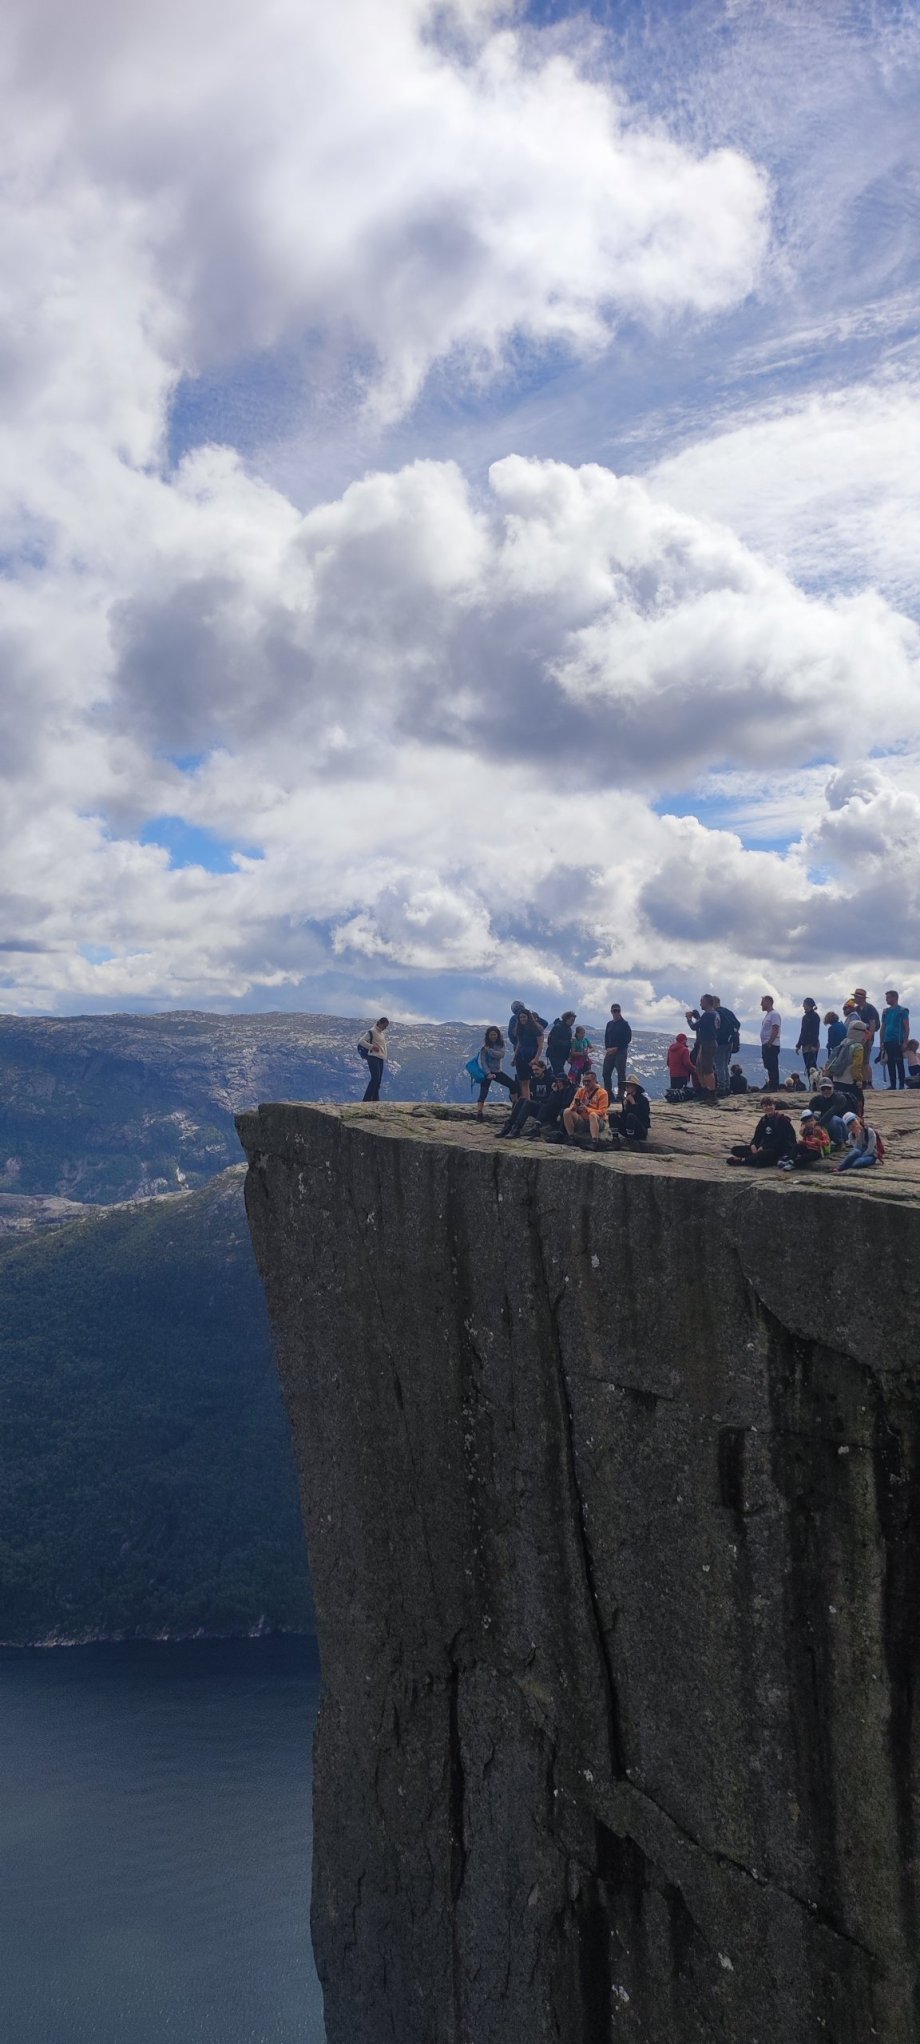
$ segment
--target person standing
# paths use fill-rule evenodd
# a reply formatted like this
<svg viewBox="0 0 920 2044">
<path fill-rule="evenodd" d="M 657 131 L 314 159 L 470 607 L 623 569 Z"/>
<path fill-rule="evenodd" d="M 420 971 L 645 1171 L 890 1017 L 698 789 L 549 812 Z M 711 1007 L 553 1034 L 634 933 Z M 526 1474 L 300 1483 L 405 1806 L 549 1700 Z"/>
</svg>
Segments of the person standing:
<svg viewBox="0 0 920 2044">
<path fill-rule="evenodd" d="M 363 1096 L 364 1102 L 373 1102 L 379 1100 L 381 1082 L 388 1054 L 388 1044 L 387 1033 L 390 1025 L 387 1017 L 381 1017 L 367 1032 L 368 1053 L 367 1060 L 369 1075 L 367 1087 Z"/>
<path fill-rule="evenodd" d="M 888 1082 L 890 1089 L 903 1089 L 906 1083 L 904 1056 L 907 1045 L 909 1029 L 909 1009 L 900 1005 L 898 992 L 890 989 L 885 996 L 885 1007 L 881 1019 L 881 1031 L 880 1046 L 888 1068 Z"/>
<path fill-rule="evenodd" d="M 782 1017 L 776 1009 L 772 996 L 764 995 L 761 1000 L 762 1019 L 761 1030 L 762 1059 L 767 1075 L 768 1090 L 773 1091 L 779 1087 L 779 1060 Z"/>
<path fill-rule="evenodd" d="M 803 1002 L 803 1013 L 796 1050 L 802 1054 L 807 1083 L 813 1087 L 815 1073 L 818 1067 L 820 1043 L 820 1019 L 815 1001 L 807 996 Z"/>
<path fill-rule="evenodd" d="M 631 1026 L 623 1016 L 620 1004 L 612 1003 L 610 1011 L 611 1018 L 605 1028 L 605 1054 L 603 1064 L 603 1086 L 610 1093 L 612 1077 L 615 1070 L 617 1079 L 617 1101 L 622 1104 L 624 1097 L 628 1048 L 632 1037 Z"/>
<path fill-rule="evenodd" d="M 503 1071 L 503 1062 L 505 1043 L 501 1031 L 495 1024 L 485 1030 L 483 1043 L 478 1054 L 480 1068 L 485 1076 L 480 1083 L 480 1087 L 476 1119 L 481 1122 L 484 1117 L 484 1106 L 492 1084 L 497 1083 L 511 1093 L 513 1083 L 509 1075 Z"/>
<path fill-rule="evenodd" d="M 830 1010 L 825 1015 L 823 1019 L 828 1031 L 826 1049 L 828 1055 L 834 1051 L 844 1040 L 846 1036 L 846 1024 L 841 1020 L 837 1011 Z"/>
<path fill-rule="evenodd" d="M 667 1049 L 666 1056 L 670 1089 L 676 1091 L 686 1090 L 691 1084 L 694 1074 L 694 1068 L 686 1034 L 680 1031 Z"/>
<path fill-rule="evenodd" d="M 541 1057 L 544 1038 L 544 1024 L 535 1012 L 520 1006 L 516 1018 L 514 1067 L 520 1090 L 520 1099 L 530 1098 L 530 1081 L 533 1062 Z"/>
<path fill-rule="evenodd" d="M 717 1088 L 720 1094 L 727 1094 L 729 1090 L 729 1060 L 740 1050 L 740 1022 L 729 1008 L 724 1007 L 719 996 L 714 994 L 718 1017 L 715 1052 L 715 1064 Z"/>
<path fill-rule="evenodd" d="M 867 1087 L 872 1087 L 873 1083 L 871 1067 L 872 1052 L 875 1038 L 880 1028 L 880 1016 L 874 1005 L 868 1001 L 866 988 L 856 987 L 852 998 L 859 1015 L 867 1030 L 864 1065 L 865 1075 L 863 1083 Z"/>
<path fill-rule="evenodd" d="M 715 996 L 704 993 L 700 999 L 699 1009 L 686 1010 L 686 1019 L 695 1030 L 696 1034 L 694 1061 L 699 1082 L 704 1098 L 715 1100 L 717 1084 L 716 1075 L 716 1051 L 719 1017 L 719 1012 Z"/>
<path fill-rule="evenodd" d="M 568 1060 L 572 1046 L 574 1024 L 576 1019 L 574 1011 L 565 1011 L 552 1024 L 546 1043 L 547 1059 L 554 1073 L 562 1073 Z"/>
</svg>

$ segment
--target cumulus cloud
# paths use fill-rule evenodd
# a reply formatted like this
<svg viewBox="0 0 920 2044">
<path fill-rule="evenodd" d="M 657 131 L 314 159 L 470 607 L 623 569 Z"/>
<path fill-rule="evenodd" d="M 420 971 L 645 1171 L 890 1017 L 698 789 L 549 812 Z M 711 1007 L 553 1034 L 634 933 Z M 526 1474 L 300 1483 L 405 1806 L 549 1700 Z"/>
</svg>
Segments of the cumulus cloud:
<svg viewBox="0 0 920 2044">
<path fill-rule="evenodd" d="M 449 355 L 479 374 L 495 365 L 512 334 L 583 350 L 603 346 L 623 309 L 656 322 L 681 309 L 705 315 L 734 304 L 754 286 L 766 244 L 767 185 L 754 165 L 736 150 L 689 151 L 652 125 L 640 126 L 605 81 L 588 76 L 582 52 L 501 24 L 502 9 L 477 8 L 465 57 L 430 33 L 433 11 L 418 0 L 354 0 L 335 8 L 271 0 L 256 12 L 242 0 L 166 0 L 156 8 L 98 0 L 76 12 L 55 0 L 13 0 L 4 17 L 6 91 L 19 142 L 7 127 L 7 164 L 12 181 L 8 237 L 38 226 L 47 274 L 7 239 L 8 266 L 31 339 L 7 368 L 8 391 L 55 368 L 73 403 L 94 409 L 83 366 L 94 334 L 104 405 L 117 412 L 130 448 L 142 444 L 160 363 L 194 372 L 288 340 L 306 344 L 313 375 L 357 380 L 382 416 L 411 403 L 432 363 Z M 54 274 L 53 311 L 37 335 L 31 309 Z"/>
<path fill-rule="evenodd" d="M 2 624 L 0 986 L 15 1007 L 255 1001 L 363 1009 L 362 987 L 391 1010 L 483 1012 L 498 988 L 605 1006 L 612 976 L 639 1021 L 669 1022 L 672 1004 L 711 982 L 754 1012 L 765 972 L 784 1001 L 820 962 L 835 975 L 858 942 L 867 983 L 897 960 L 911 903 L 917 796 L 906 773 L 917 738 L 917 627 L 866 578 L 825 595 L 801 585 L 816 499 L 793 491 L 789 554 L 690 458 L 644 482 L 603 468 L 506 456 L 484 479 L 432 458 L 365 475 L 306 513 L 224 446 L 200 446 L 173 469 L 167 453 L 170 410 L 185 383 L 276 350 L 318 405 L 380 423 L 406 414 L 437 364 L 470 404 L 511 363 L 614 349 L 623 322 L 651 337 L 735 309 L 765 274 L 768 183 L 740 148 L 672 133 L 628 103 L 582 25 L 536 31 L 518 9 L 467 0 L 449 9 L 271 0 L 257 13 L 240 0 L 88 0 L 11 0 L 0 29 L 0 253 L 6 314 L 0 364 Z M 786 798 L 789 848 L 750 851 L 736 832 L 667 813 L 669 790 L 799 765 L 804 757 L 837 765 Z M 193 833 L 186 864 L 171 854 L 164 816 Z M 870 744 L 901 746 L 898 772 L 866 762 Z M 886 422 L 885 461 L 894 464 L 898 422 Z"/>
</svg>

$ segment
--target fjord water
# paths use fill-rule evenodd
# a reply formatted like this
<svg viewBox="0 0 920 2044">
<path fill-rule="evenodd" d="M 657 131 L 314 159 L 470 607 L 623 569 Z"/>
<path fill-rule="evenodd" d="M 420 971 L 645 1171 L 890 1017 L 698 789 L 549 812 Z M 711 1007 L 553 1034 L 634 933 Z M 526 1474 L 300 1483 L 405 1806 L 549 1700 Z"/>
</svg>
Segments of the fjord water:
<svg viewBox="0 0 920 2044">
<path fill-rule="evenodd" d="M 143 1643 L 0 1652 L 0 2038 L 25 2044 L 323 2044 L 321 2000 L 309 1942 L 311 1740 L 318 1695 L 318 1662 L 312 1641 L 292 1638 L 168 1644 Z"/>
</svg>

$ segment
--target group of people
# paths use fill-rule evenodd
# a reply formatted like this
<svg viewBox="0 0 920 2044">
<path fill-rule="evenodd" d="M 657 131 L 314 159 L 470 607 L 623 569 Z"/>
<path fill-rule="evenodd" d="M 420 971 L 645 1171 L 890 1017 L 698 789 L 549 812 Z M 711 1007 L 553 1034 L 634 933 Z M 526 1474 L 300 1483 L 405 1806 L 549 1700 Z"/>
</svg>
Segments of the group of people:
<svg viewBox="0 0 920 2044">
<path fill-rule="evenodd" d="M 839 1172 L 879 1164 L 884 1159 L 884 1140 L 866 1118 L 864 1104 L 859 1111 L 850 1103 L 850 1095 L 839 1090 L 831 1077 L 823 1076 L 809 1106 L 801 1111 L 797 1131 L 782 1104 L 772 1099 L 761 1100 L 761 1114 L 750 1142 L 733 1145 L 726 1161 L 729 1165 L 774 1166 L 787 1171 L 820 1163 L 837 1151 L 843 1152 L 834 1168 Z"/>
<path fill-rule="evenodd" d="M 909 1033 L 909 1012 L 896 989 L 887 991 L 882 1013 L 870 1002 L 865 988 L 859 987 L 842 1004 L 842 1013 L 830 1008 L 822 1018 L 814 998 L 805 997 L 794 1050 L 801 1055 L 806 1080 L 798 1083 L 814 1087 L 819 1070 L 845 1085 L 864 1090 L 872 1087 L 873 1049 L 875 1064 L 885 1064 L 889 1089 L 920 1088 L 920 1045 Z M 740 1065 L 728 1061 L 740 1047 L 740 1024 L 716 994 L 703 994 L 697 1007 L 686 1009 L 686 1020 L 695 1033 L 692 1048 L 686 1033 L 677 1034 L 667 1053 L 671 1098 L 696 1096 L 706 1099 L 749 1090 Z M 761 997 L 761 1055 L 766 1074 L 766 1087 L 772 1092 L 780 1088 L 779 1065 L 783 1021 L 771 995 Z M 827 1028 L 824 1051 L 821 1045 L 821 1027 Z"/>
<path fill-rule="evenodd" d="M 761 1096 L 759 1121 L 750 1142 L 732 1145 L 729 1164 L 792 1169 L 813 1165 L 837 1152 L 839 1172 L 881 1163 L 884 1141 L 865 1116 L 865 1091 L 873 1086 L 872 1063 L 884 1065 L 890 1090 L 920 1089 L 920 1044 L 909 1033 L 910 1015 L 897 990 L 887 990 L 881 1012 L 869 1001 L 866 989 L 859 987 L 836 1009 L 821 1014 L 814 998 L 804 998 L 794 1050 L 802 1057 L 804 1079 L 793 1072 L 783 1090 L 813 1093 L 794 1126 L 781 1100 Z M 650 1131 L 651 1112 L 648 1094 L 637 1074 L 626 1074 L 632 1031 L 619 1003 L 612 1003 L 602 1046 L 596 1047 L 586 1027 L 567 1009 L 550 1024 L 535 1008 L 515 1000 L 506 1032 L 491 1024 L 466 1068 L 478 1089 L 477 1118 L 480 1122 L 493 1085 L 508 1093 L 508 1116 L 496 1136 L 510 1140 L 530 1131 L 560 1142 L 584 1140 L 598 1148 L 606 1131 L 615 1143 L 644 1143 Z M 740 1022 L 716 993 L 706 993 L 685 1013 L 689 1032 L 677 1032 L 666 1053 L 670 1101 L 709 1101 L 752 1090 L 739 1062 Z M 777 1093 L 783 1020 L 771 995 L 762 996 L 761 1054 L 766 1076 L 762 1096 Z M 364 1101 L 377 1101 L 388 1054 L 388 1018 L 380 1017 L 356 1046 L 369 1067 Z M 600 1077 L 594 1066 L 598 1050 L 603 1058 Z"/>
<path fill-rule="evenodd" d="M 479 1089 L 477 1119 L 481 1121 L 491 1086 L 499 1085 L 509 1093 L 509 1114 L 497 1137 L 512 1140 L 531 1127 L 533 1132 L 561 1142 L 583 1139 L 599 1148 L 606 1130 L 613 1142 L 644 1142 L 652 1122 L 648 1096 L 639 1078 L 625 1071 L 632 1031 L 618 1003 L 612 1004 L 603 1047 L 602 1076 L 599 1080 L 592 1061 L 595 1047 L 583 1025 L 578 1025 L 574 1011 L 565 1011 L 550 1025 L 537 1011 L 518 1001 L 513 1003 L 506 1036 L 495 1024 L 486 1029 L 481 1047 L 466 1067 Z M 506 1056 L 513 1070 L 504 1070 Z M 616 1081 L 615 1106 L 611 1095 Z"/>
</svg>

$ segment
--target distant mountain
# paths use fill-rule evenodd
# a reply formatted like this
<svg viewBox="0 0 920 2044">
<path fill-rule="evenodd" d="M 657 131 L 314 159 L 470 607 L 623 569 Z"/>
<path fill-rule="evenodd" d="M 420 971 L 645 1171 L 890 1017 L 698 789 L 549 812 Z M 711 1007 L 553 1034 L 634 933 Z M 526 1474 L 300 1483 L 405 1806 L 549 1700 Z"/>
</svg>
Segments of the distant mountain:
<svg viewBox="0 0 920 2044">
<path fill-rule="evenodd" d="M 239 1159 L 233 1114 L 243 1108 L 272 1099 L 359 1100 L 367 1074 L 354 1046 L 367 1021 L 324 1016 L 270 1014 L 227 1017 L 213 1014 L 177 1013 L 152 1016 L 123 1015 L 38 1019 L 0 1017 L 0 1195 L 40 1194 L 99 1204 L 198 1187 Z M 473 1024 L 394 1024 L 385 1086 L 388 1098 L 461 1102 L 471 1098 L 464 1062 L 478 1046 L 479 1031 Z M 635 1032 L 629 1061 L 655 1096 L 664 1091 L 667 1033 Z M 763 1077 L 758 1053 L 746 1048 L 741 1059 L 750 1076 Z"/>
<path fill-rule="evenodd" d="M 270 1353 L 269 1329 L 246 1227 L 240 1165 L 199 1192 L 86 1214 L 57 1227 L 10 1228 L 0 1243 L 0 1641 L 21 1642 L 130 1634 L 248 1631 L 259 1625 L 309 1630 L 312 1620 L 308 1575 L 289 1435 Z"/>
</svg>

